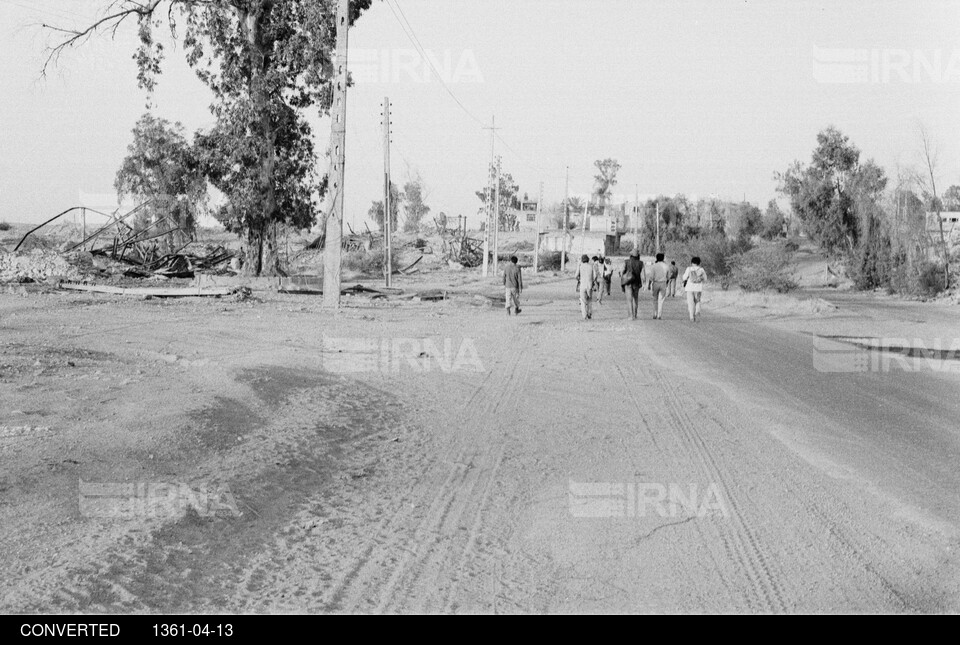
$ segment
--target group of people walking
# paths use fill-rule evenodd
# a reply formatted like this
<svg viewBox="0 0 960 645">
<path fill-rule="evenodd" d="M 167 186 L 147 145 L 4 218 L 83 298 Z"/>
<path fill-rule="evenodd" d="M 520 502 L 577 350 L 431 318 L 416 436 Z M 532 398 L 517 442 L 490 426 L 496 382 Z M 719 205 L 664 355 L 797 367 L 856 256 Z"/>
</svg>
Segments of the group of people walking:
<svg viewBox="0 0 960 645">
<path fill-rule="evenodd" d="M 620 273 L 621 290 L 627 295 L 629 318 L 636 320 L 638 316 L 640 290 L 645 286 L 651 291 L 654 301 L 653 319 L 662 320 L 663 304 L 667 297 L 676 297 L 679 270 L 674 260 L 667 266 L 663 253 L 658 253 L 654 262 L 647 270 L 637 251 L 633 251 L 625 261 Z M 577 290 L 580 297 L 581 313 L 584 320 L 592 318 L 593 290 L 600 291 L 597 300 L 601 304 L 604 286 L 608 296 L 613 272 L 611 260 L 583 255 L 577 270 Z M 690 266 L 684 271 L 682 279 L 687 298 L 689 318 L 696 323 L 700 318 L 700 305 L 706 274 L 699 257 L 692 257 Z M 603 283 L 598 285 L 597 266 L 601 266 Z"/>
<path fill-rule="evenodd" d="M 621 290 L 627 295 L 629 317 L 634 320 L 638 319 L 639 295 L 645 285 L 651 292 L 654 300 L 654 319 L 661 320 L 664 300 L 669 297 L 676 297 L 679 270 L 674 260 L 667 266 L 664 253 L 658 253 L 653 264 L 647 269 L 640 257 L 639 252 L 635 250 L 628 257 L 619 273 Z M 584 320 L 592 319 L 594 295 L 598 304 L 602 304 L 604 295 L 610 296 L 614 269 L 611 258 L 583 255 L 576 269 L 577 291 L 580 301 L 581 315 Z M 700 321 L 701 313 L 701 299 L 706 276 L 699 257 L 693 256 L 681 279 L 687 300 L 689 319 L 694 322 Z M 517 256 L 512 256 L 504 271 L 503 278 L 507 313 L 521 313 L 519 298 L 523 288 L 522 277 Z"/>
</svg>

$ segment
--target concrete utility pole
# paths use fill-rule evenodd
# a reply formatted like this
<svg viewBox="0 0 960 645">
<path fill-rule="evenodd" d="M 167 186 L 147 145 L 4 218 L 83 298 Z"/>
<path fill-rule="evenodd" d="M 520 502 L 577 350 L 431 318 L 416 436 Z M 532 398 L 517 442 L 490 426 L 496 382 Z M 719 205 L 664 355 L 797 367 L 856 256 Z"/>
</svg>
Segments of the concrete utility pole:
<svg viewBox="0 0 960 645">
<path fill-rule="evenodd" d="M 499 156 L 496 159 L 496 173 L 494 187 L 494 219 L 493 242 L 493 272 L 495 276 L 498 275 L 499 255 L 499 227 L 500 205 L 500 188 L 501 166 L 501 160 Z"/>
<path fill-rule="evenodd" d="M 493 181 L 493 170 L 495 158 L 495 137 L 497 128 L 495 125 L 495 116 L 493 114 L 490 127 L 483 127 L 484 130 L 490 130 L 491 136 L 491 148 L 490 175 L 488 178 L 488 187 L 486 193 L 486 224 L 484 228 L 482 277 L 487 277 L 489 269 L 490 234 L 491 216 L 493 209 L 491 202 L 493 195 L 493 187 L 489 182 Z"/>
<path fill-rule="evenodd" d="M 566 261 L 566 243 L 569 226 L 569 166 L 566 166 L 566 173 L 563 225 L 562 235 L 560 239 L 562 247 L 561 248 L 561 272 L 565 271 Z"/>
<path fill-rule="evenodd" d="M 323 301 L 324 307 L 336 309 L 340 308 L 342 248 L 344 201 L 343 185 L 344 181 L 347 88 L 348 74 L 347 66 L 349 19 L 349 0 L 338 0 L 336 19 L 336 60 L 333 102 L 331 112 L 332 121 L 331 130 L 331 168 L 328 189 L 331 193 L 330 208 L 325 222 L 324 289 Z"/>
<path fill-rule="evenodd" d="M 484 217 L 485 221 L 483 229 L 483 253 L 482 276 L 487 278 L 489 271 L 490 232 L 493 204 L 492 178 L 493 174 L 493 167 L 492 163 L 488 169 L 488 184 L 484 190 Z"/>
<path fill-rule="evenodd" d="M 544 186 L 543 182 L 540 182 L 539 198 L 537 203 L 536 224 L 536 234 L 534 254 L 534 273 L 538 273 L 539 267 L 540 244 L 541 232 L 541 217 L 543 197 Z"/>
<path fill-rule="evenodd" d="M 585 245 L 585 233 L 587 228 L 587 224 L 588 204 L 585 203 L 582 217 L 581 234 L 580 248 L 579 249 L 581 257 L 584 251 Z"/>
<path fill-rule="evenodd" d="M 659 201 L 657 201 L 656 206 L 656 252 L 659 253 L 660 251 L 660 214 Z"/>
<path fill-rule="evenodd" d="M 390 154 L 391 133 L 390 108 L 389 98 L 385 96 L 383 106 L 384 148 L 384 175 L 385 179 L 384 188 L 384 262 L 385 286 L 392 287 L 392 208 Z"/>
</svg>

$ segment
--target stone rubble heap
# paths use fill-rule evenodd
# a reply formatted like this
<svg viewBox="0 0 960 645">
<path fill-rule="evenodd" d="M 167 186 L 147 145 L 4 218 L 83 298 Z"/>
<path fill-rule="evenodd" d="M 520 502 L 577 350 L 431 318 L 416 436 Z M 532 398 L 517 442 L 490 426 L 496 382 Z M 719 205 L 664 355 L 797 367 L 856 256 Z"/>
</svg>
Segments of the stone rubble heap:
<svg viewBox="0 0 960 645">
<path fill-rule="evenodd" d="M 70 264 L 65 257 L 53 251 L 36 249 L 28 253 L 17 254 L 0 252 L 0 283 L 51 282 L 79 280 L 83 278 L 77 268 Z"/>
</svg>

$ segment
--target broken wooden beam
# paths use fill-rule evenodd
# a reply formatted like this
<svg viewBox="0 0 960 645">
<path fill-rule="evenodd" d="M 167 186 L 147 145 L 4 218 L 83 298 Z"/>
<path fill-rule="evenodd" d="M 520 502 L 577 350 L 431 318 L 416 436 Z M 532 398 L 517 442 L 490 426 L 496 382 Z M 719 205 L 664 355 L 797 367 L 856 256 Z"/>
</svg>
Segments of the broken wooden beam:
<svg viewBox="0 0 960 645">
<path fill-rule="evenodd" d="M 237 289 L 233 287 L 208 288 L 204 289 L 194 287 L 182 288 L 127 288 L 104 285 L 89 285 L 65 283 L 59 283 L 58 288 L 62 289 L 116 295 L 139 296 L 150 296 L 160 298 L 205 297 L 230 296 Z"/>
</svg>

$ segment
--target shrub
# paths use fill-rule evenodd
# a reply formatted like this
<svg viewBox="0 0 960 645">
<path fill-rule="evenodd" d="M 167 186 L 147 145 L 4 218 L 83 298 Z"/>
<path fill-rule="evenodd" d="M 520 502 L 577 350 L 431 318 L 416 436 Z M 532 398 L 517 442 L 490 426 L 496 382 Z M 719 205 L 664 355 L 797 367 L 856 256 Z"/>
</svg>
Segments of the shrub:
<svg viewBox="0 0 960 645">
<path fill-rule="evenodd" d="M 632 252 L 634 248 L 634 244 L 632 239 L 624 238 L 620 240 L 619 251 L 621 255 L 628 255 Z"/>
<path fill-rule="evenodd" d="M 799 250 L 801 241 L 799 237 L 793 236 L 784 242 L 784 249 L 789 252 L 795 252 Z"/>
<path fill-rule="evenodd" d="M 676 260 L 681 269 L 688 265 L 693 256 L 699 256 L 701 260 L 701 265 L 706 271 L 709 278 L 717 281 L 722 289 L 727 289 L 730 284 L 737 257 L 751 249 L 753 245 L 748 238 L 742 237 L 735 239 L 730 239 L 720 233 L 714 233 L 707 236 L 671 244 L 664 249 L 668 260 Z"/>
<path fill-rule="evenodd" d="M 785 293 L 798 288 L 798 284 L 789 271 L 790 252 L 785 249 L 786 245 L 777 245 L 757 248 L 743 254 L 736 262 L 736 267 L 733 272 L 733 281 L 746 291 L 765 291 L 772 290 L 781 293 Z"/>
<path fill-rule="evenodd" d="M 356 271 L 368 276 L 378 276 L 384 274 L 385 254 L 383 250 L 373 250 L 369 251 L 350 251 L 343 254 L 342 261 L 342 267 L 346 270 Z M 399 267 L 399 260 L 395 253 L 391 259 L 392 268 L 395 272 Z"/>
<path fill-rule="evenodd" d="M 548 271 L 559 271 L 561 267 L 561 251 L 556 251 L 554 252 L 542 252 L 539 257 L 539 266 L 541 270 Z M 572 261 L 571 256 L 568 252 L 567 252 L 566 262 L 569 267 Z"/>
<path fill-rule="evenodd" d="M 926 262 L 921 265 L 917 281 L 917 288 L 920 294 L 926 296 L 935 296 L 945 290 L 943 266 L 938 263 L 932 262 Z"/>
<path fill-rule="evenodd" d="M 0 222 L 0 231 L 7 231 L 11 230 L 12 226 L 9 223 L 5 222 Z"/>
</svg>

